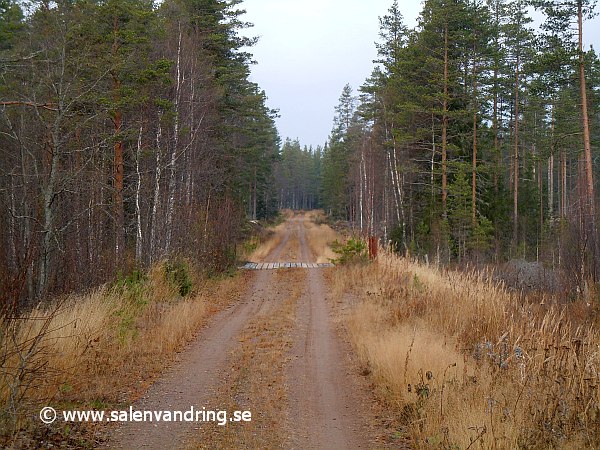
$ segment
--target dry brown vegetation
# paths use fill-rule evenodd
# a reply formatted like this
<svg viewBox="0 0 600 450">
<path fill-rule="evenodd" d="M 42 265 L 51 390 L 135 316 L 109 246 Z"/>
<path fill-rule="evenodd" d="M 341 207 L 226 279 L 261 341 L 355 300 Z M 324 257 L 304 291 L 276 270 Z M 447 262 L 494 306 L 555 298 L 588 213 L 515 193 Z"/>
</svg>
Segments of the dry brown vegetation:
<svg viewBox="0 0 600 450">
<path fill-rule="evenodd" d="M 320 212 L 313 212 L 308 216 L 311 220 L 307 220 L 303 223 L 306 229 L 307 241 L 313 256 L 316 260 L 317 263 L 328 263 L 339 256 L 331 250 L 330 244 L 339 238 L 339 236 L 335 231 L 322 221 Z"/>
<path fill-rule="evenodd" d="M 148 387 L 176 351 L 193 336 L 208 316 L 241 295 L 243 284 L 240 277 L 208 280 L 192 274 L 194 290 L 185 297 L 181 297 L 176 286 L 166 277 L 165 264 L 157 264 L 146 277 L 103 287 L 85 295 L 68 297 L 52 308 L 38 308 L 17 319 L 4 321 L 0 336 L 2 367 L 0 374 L 0 401 L 4 406 L 14 404 L 14 408 L 4 411 L 3 422 L 5 439 L 13 432 L 29 428 L 27 436 L 31 437 L 37 432 L 34 428 L 40 425 L 37 421 L 30 423 L 26 417 L 33 417 L 41 405 L 50 404 L 58 408 L 62 405 L 77 405 L 101 409 L 133 401 Z"/>
<path fill-rule="evenodd" d="M 370 373 L 381 399 L 393 408 L 409 431 L 414 447 L 421 448 L 598 448 L 600 444 L 600 336 L 595 326 L 598 317 L 593 305 L 579 302 L 565 306 L 521 298 L 499 286 L 485 281 L 485 276 L 475 273 L 448 272 L 383 253 L 376 263 L 365 266 L 338 267 L 334 276 L 334 289 L 338 298 L 358 300 L 345 316 L 345 321 L 366 373 Z"/>
<path fill-rule="evenodd" d="M 325 223 L 325 214 L 321 211 L 300 212 L 284 211 L 282 214 L 287 218 L 303 218 L 303 225 L 305 229 L 307 241 L 315 262 L 320 263 L 327 263 L 338 256 L 331 249 L 330 244 L 341 237 Z M 281 244 L 285 234 L 286 228 L 297 225 L 293 222 L 284 222 L 273 228 L 264 239 L 259 242 L 256 249 L 249 254 L 248 259 L 255 262 L 263 262 L 270 253 Z M 289 246 L 287 254 L 280 255 L 280 259 L 294 261 L 300 255 L 299 250 L 299 244 L 293 241 Z M 292 240 L 298 238 L 294 233 Z"/>
<path fill-rule="evenodd" d="M 263 262 L 268 255 L 276 248 L 278 247 L 282 240 L 284 235 L 284 231 L 287 225 L 285 221 L 275 227 L 268 235 L 266 239 L 262 240 L 254 251 L 250 254 L 248 259 L 255 262 Z"/>
</svg>

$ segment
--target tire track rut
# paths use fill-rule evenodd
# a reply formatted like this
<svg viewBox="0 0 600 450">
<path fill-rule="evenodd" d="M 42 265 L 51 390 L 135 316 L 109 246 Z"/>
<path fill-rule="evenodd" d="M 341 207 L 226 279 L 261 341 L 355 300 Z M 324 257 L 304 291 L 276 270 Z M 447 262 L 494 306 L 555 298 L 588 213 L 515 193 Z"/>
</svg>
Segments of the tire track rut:
<svg viewBox="0 0 600 450">
<path fill-rule="evenodd" d="M 166 372 L 133 407 L 134 410 L 149 411 L 174 410 L 188 411 L 192 405 L 196 408 L 201 408 L 209 403 L 220 383 L 219 374 L 226 365 L 228 354 L 237 342 L 236 338 L 246 323 L 263 310 L 275 299 L 270 289 L 273 273 L 268 271 L 258 271 L 245 300 L 217 314 L 193 342 L 188 345 Z M 156 423 L 128 422 L 115 429 L 108 443 L 109 448 L 122 449 L 151 449 L 184 448 L 200 424 L 183 422 L 162 422 Z M 289 225 L 281 242 L 266 259 L 275 261 L 287 246 L 292 231 Z"/>
<path fill-rule="evenodd" d="M 345 354 L 345 346 L 340 341 L 333 327 L 330 316 L 331 311 L 326 301 L 326 285 L 322 270 L 309 268 L 304 294 L 299 301 L 296 314 L 298 323 L 293 345 L 288 373 L 290 389 L 290 401 L 288 414 L 290 431 L 289 440 L 289 448 L 342 449 L 369 448 L 369 423 L 363 419 L 370 411 L 369 401 L 352 372 L 349 361 Z M 313 262 L 315 258 L 308 245 L 305 230 L 301 221 L 298 230 L 303 262 Z"/>
</svg>

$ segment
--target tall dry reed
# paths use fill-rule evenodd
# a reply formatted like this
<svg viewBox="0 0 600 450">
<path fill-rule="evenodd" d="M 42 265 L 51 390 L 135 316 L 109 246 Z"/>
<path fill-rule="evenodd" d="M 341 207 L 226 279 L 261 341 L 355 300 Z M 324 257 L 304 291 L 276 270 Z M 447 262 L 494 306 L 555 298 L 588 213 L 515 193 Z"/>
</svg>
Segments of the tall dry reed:
<svg viewBox="0 0 600 450">
<path fill-rule="evenodd" d="M 367 372 L 371 373 L 380 397 L 393 407 L 410 433 L 416 448 L 596 448 L 600 445 L 600 335 L 594 326 L 594 321 L 573 317 L 566 306 L 540 304 L 511 293 L 501 286 L 488 282 L 485 274 L 444 271 L 383 252 L 377 262 L 370 265 L 339 268 L 334 277 L 334 290 L 338 297 L 352 295 L 360 300 L 346 318 L 350 335 Z M 583 307 L 593 317 L 593 305 L 582 304 L 575 307 L 580 312 Z"/>
<path fill-rule="evenodd" d="M 152 268 L 146 277 L 119 285 L 101 287 L 87 294 L 70 296 L 49 306 L 35 308 L 18 316 L 7 317 L 0 321 L 0 425 L 0 438 L 27 425 L 29 413 L 46 404 L 72 404 L 93 406 L 114 404 L 134 399 L 138 392 L 163 368 L 165 363 L 182 344 L 191 339 L 198 328 L 211 312 L 227 301 L 230 293 L 240 289 L 240 279 L 204 280 L 194 271 L 190 274 L 197 289 L 183 299 L 165 272 L 165 264 L 161 263 Z"/>
</svg>

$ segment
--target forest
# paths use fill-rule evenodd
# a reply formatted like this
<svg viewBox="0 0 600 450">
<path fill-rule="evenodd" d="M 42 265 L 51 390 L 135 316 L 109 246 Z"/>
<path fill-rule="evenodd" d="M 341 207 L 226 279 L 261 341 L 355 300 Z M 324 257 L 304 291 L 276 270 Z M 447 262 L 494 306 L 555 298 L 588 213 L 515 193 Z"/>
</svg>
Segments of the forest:
<svg viewBox="0 0 600 450">
<path fill-rule="evenodd" d="M 273 164 L 278 157 L 279 139 L 274 124 L 275 112 L 266 106 L 266 94 L 248 78 L 251 55 L 243 50 L 254 43 L 237 32 L 247 26 L 240 18 L 239 1 L 203 0 L 169 0 L 157 4 L 148 0 L 70 1 L 24 3 L 11 0 L 1 0 L 0 11 L 0 185 L 0 304 L 34 303 L 52 295 L 85 289 L 151 264 L 173 254 L 191 257 L 218 271 L 233 264 L 235 244 L 240 240 L 246 219 L 276 215 L 277 201 L 273 187 Z"/>
<path fill-rule="evenodd" d="M 243 0 L 0 0 L 0 448 L 600 448 L 600 237 L 599 232 L 600 58 L 584 39 L 590 19 L 596 15 L 596 0 L 424 0 L 415 27 L 407 26 L 398 0 L 381 16 L 371 74 L 360 87 L 342 86 L 328 139 L 316 148 L 278 133 L 279 112 L 252 77 L 254 38 L 249 36 Z M 195 413 L 242 413 L 248 420 L 115 421 L 70 415 L 66 412 L 172 412 L 181 416 Z"/>
<path fill-rule="evenodd" d="M 380 18 L 379 55 L 372 74 L 355 93 L 350 85 L 343 87 L 328 143 L 312 155 L 321 161 L 314 168 L 321 181 L 319 203 L 333 219 L 347 221 L 363 235 L 374 235 L 400 252 L 440 263 L 499 262 L 518 258 L 540 261 L 549 266 L 568 270 L 570 278 L 599 280 L 600 259 L 596 211 L 598 170 L 596 150 L 599 138 L 600 62 L 593 48 L 585 52 L 582 34 L 585 20 L 595 15 L 595 2 L 582 1 L 426 0 L 415 29 L 409 29 L 404 23 L 399 2 L 393 2 L 386 16 Z M 539 28 L 533 21 L 534 16 L 542 19 Z"/>
<path fill-rule="evenodd" d="M 4 0 L 0 6 L 1 33 L 0 136 L 0 200 L 4 213 L 0 218 L 0 283 L 3 303 L 30 301 L 103 283 L 117 274 L 146 267 L 170 254 L 186 254 L 220 271 L 235 261 L 235 244 L 244 238 L 245 220 L 274 217 L 281 208 L 304 209 L 323 208 L 332 219 L 347 221 L 359 234 L 376 236 L 399 252 L 446 263 L 532 259 L 570 270 L 577 280 L 600 277 L 600 251 L 596 218 L 598 168 L 592 151 L 598 144 L 600 63 L 593 48 L 585 52 L 581 33 L 586 19 L 594 15 L 593 1 L 426 0 L 414 30 L 406 26 L 397 0 L 381 20 L 374 72 L 355 93 L 349 84 L 343 89 L 328 142 L 316 149 L 303 147 L 298 140 L 281 142 L 274 123 L 278 113 L 266 106 L 267 95 L 249 79 L 252 40 L 238 34 L 245 27 L 237 1 L 202 0 L 153 2 L 126 0 L 41 3 L 28 7 L 14 0 Z M 533 25 L 532 14 L 544 13 L 540 28 Z"/>
</svg>

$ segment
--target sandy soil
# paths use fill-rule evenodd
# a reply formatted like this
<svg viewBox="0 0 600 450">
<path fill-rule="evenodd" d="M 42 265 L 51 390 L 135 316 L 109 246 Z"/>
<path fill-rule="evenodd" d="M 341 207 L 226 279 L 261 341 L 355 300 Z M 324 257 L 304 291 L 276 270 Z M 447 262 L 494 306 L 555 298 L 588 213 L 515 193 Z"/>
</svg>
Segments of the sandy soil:
<svg viewBox="0 0 600 450">
<path fill-rule="evenodd" d="M 188 410 L 192 404 L 197 408 L 220 408 L 229 403 L 223 396 L 230 392 L 222 386 L 239 370 L 240 341 L 252 323 L 255 329 L 263 316 L 273 328 L 278 325 L 277 315 L 291 310 L 292 319 L 285 332 L 292 340 L 282 359 L 281 350 L 278 355 L 284 393 L 280 405 L 273 406 L 258 399 L 256 404 L 248 403 L 248 409 L 253 410 L 252 434 L 265 433 L 261 440 L 253 440 L 265 447 L 343 449 L 374 447 L 372 407 L 373 401 L 358 368 L 353 362 L 349 345 L 341 340 L 332 323 L 332 310 L 327 301 L 328 288 L 323 271 L 328 269 L 287 269 L 283 271 L 261 270 L 253 272 L 248 291 L 241 302 L 216 315 L 209 326 L 200 332 L 197 339 L 180 354 L 174 363 L 137 404 L 132 405 L 134 410 Z M 147 448 L 151 449 L 201 447 L 217 448 L 244 447 L 249 441 L 220 441 L 217 435 L 211 445 L 206 430 L 199 431 L 201 424 L 181 422 L 166 423 L 128 423 L 115 428 L 109 441 L 109 447 L 130 449 Z M 307 241 L 303 216 L 288 219 L 279 243 L 262 262 L 315 262 L 320 255 L 313 255 Z M 270 430 L 269 426 L 253 423 L 260 420 L 260 407 L 281 409 L 270 411 L 283 419 L 276 422 L 278 430 Z M 300 293 L 290 302 L 290 292 Z M 305 270 L 301 277 L 293 270 Z M 284 301 L 290 307 L 282 309 Z M 270 436 L 282 437 L 271 441 Z M 280 316 L 282 323 L 288 319 Z M 264 385 L 265 392 L 271 387 Z"/>
<path fill-rule="evenodd" d="M 291 361 L 288 372 L 288 381 L 290 389 L 289 416 L 289 448 L 313 448 L 336 449 L 369 448 L 370 437 L 369 422 L 371 406 L 370 401 L 349 359 L 347 345 L 339 340 L 332 325 L 330 308 L 326 300 L 326 287 L 322 269 L 309 269 L 307 284 L 303 295 L 298 303 L 296 316 L 298 326 L 294 336 Z M 306 240 L 305 227 L 301 226 L 298 229 L 302 258 L 302 262 L 315 262 L 318 256 L 313 255 Z"/>
</svg>

